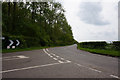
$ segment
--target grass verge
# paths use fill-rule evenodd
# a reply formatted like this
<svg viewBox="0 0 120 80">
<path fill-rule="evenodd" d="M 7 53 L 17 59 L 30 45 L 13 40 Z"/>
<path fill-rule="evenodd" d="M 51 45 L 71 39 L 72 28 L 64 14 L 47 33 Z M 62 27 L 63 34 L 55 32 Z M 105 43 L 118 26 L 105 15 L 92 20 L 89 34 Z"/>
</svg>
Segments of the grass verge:
<svg viewBox="0 0 120 80">
<path fill-rule="evenodd" d="M 77 46 L 78 49 L 86 51 L 93 53 L 98 54 L 109 56 L 116 57 L 120 57 L 120 51 L 110 50 L 105 50 L 99 49 L 95 49 L 83 48 L 79 46 Z"/>
<path fill-rule="evenodd" d="M 3 48 L 2 53 L 5 53 L 16 52 L 25 51 L 37 50 L 41 49 L 53 47 L 63 47 L 61 46 L 48 46 L 50 47 L 47 46 L 45 47 L 35 47 L 25 48 L 19 49 L 21 48 L 11 49 L 4 49 Z M 70 45 L 65 45 L 68 46 Z"/>
<path fill-rule="evenodd" d="M 24 51 L 28 51 L 41 49 L 47 48 L 49 47 L 30 47 L 32 48 L 27 48 L 19 49 L 21 48 L 11 49 L 3 49 L 2 52 L 3 53 L 15 52 Z"/>
</svg>

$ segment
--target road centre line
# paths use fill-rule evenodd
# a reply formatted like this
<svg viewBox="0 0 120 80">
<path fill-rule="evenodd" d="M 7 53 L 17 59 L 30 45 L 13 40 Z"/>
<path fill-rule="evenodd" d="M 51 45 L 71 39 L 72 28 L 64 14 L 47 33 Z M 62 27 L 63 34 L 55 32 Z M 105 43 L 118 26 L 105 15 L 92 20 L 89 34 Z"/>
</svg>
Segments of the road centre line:
<svg viewBox="0 0 120 80">
<path fill-rule="evenodd" d="M 101 73 L 102 71 L 95 69 L 87 67 L 77 63 L 74 63 L 77 65 L 81 67 L 87 68 L 88 69 L 94 71 Z"/>
<path fill-rule="evenodd" d="M 48 54 L 44 48 L 43 51 L 47 54 Z"/>
<path fill-rule="evenodd" d="M 57 56 L 55 54 L 51 53 L 52 55 Z"/>
<path fill-rule="evenodd" d="M 54 56 L 49 56 L 52 58 Z"/>
<path fill-rule="evenodd" d="M 65 63 L 59 60 L 58 62 L 61 63 Z"/>
<path fill-rule="evenodd" d="M 66 60 L 67 62 L 71 62 L 72 61 Z"/>
<path fill-rule="evenodd" d="M 112 77 L 120 79 L 119 77 L 114 75 L 109 75 Z"/>
<path fill-rule="evenodd" d="M 52 58 L 55 60 L 57 60 L 57 58 Z"/>
<path fill-rule="evenodd" d="M 17 71 L 25 70 L 37 68 L 50 66 L 60 64 L 65 63 L 69 63 L 67 62 L 64 62 L 60 63 L 55 63 L 42 65 L 34 66 L 22 68 L 9 70 L 1 71 L 0 72 L 0 73 L 4 73 Z"/>
<path fill-rule="evenodd" d="M 58 58 L 60 56 L 55 56 Z"/>
<path fill-rule="evenodd" d="M 61 58 L 60 57 L 54 54 L 52 52 L 51 54 L 55 56 L 54 57 L 50 55 L 46 50 L 47 49 L 43 49 L 43 50 L 47 55 L 48 53 L 48 56 L 52 57 L 53 59 L 58 61 L 59 63 L 63 63 L 63 61 L 61 61 L 61 60 L 66 60 L 65 61 L 66 62 L 70 63 L 71 61 L 63 59 L 65 58 Z M 60 61 L 59 59 L 55 58 L 56 57 L 57 57 L 58 57 L 61 59 Z"/>
<path fill-rule="evenodd" d="M 59 58 L 62 60 L 64 60 L 64 58 Z"/>
<path fill-rule="evenodd" d="M 96 70 L 98 69 L 88 68 L 91 70 L 101 73 L 103 71 Z"/>
</svg>

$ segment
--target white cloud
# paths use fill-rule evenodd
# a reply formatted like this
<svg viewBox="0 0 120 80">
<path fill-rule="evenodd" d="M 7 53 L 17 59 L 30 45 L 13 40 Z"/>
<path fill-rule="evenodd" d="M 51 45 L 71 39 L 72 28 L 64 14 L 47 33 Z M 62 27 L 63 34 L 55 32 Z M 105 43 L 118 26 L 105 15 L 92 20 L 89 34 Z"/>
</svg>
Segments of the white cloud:
<svg viewBox="0 0 120 80">
<path fill-rule="evenodd" d="M 80 41 L 101 40 L 108 40 L 106 41 L 114 40 L 118 40 L 118 11 L 117 6 L 118 6 L 117 4 L 118 0 L 91 0 L 93 1 L 89 0 L 75 0 L 77 1 L 71 0 L 61 0 L 62 3 L 64 8 L 66 11 L 66 13 L 65 14 L 68 22 L 71 26 L 72 27 L 73 35 L 76 40 L 80 42 Z M 98 15 L 98 17 L 92 15 L 91 19 L 86 19 L 89 17 L 85 17 L 85 15 L 88 16 L 88 14 L 83 15 L 86 12 L 83 12 L 83 14 L 80 14 L 78 13 L 80 13 L 81 10 L 80 6 L 84 5 L 81 3 L 85 3 L 85 2 L 87 3 L 88 2 L 93 5 L 96 5 L 93 7 L 97 7 L 93 9 L 99 9 L 96 14 L 93 15 Z M 80 18 L 85 18 L 86 20 L 86 21 L 82 19 Z M 92 24 L 89 23 L 91 23 L 90 20 L 93 20 Z M 99 1 L 100 5 L 97 4 Z M 93 11 L 95 10 L 91 10 L 91 12 Z M 94 22 L 99 22 L 97 23 Z M 103 24 L 101 25 L 98 24 Z M 90 11 L 89 9 L 88 11 Z M 79 15 L 78 17 L 78 14 L 79 14 Z M 87 21 L 89 22 L 86 22 Z"/>
<path fill-rule="evenodd" d="M 102 7 L 100 2 L 82 2 L 80 6 L 79 12 L 78 15 L 82 21 L 83 21 L 88 24 L 99 25 L 103 26 L 102 25 L 110 24 L 106 21 L 103 21 L 101 16 L 100 13 L 102 11 Z"/>
</svg>

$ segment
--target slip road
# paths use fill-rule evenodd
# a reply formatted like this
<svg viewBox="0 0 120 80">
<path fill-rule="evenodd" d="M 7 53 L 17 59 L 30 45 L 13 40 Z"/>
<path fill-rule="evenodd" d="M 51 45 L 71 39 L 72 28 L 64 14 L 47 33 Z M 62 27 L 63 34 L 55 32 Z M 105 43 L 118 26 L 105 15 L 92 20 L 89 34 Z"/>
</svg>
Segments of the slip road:
<svg viewBox="0 0 120 80">
<path fill-rule="evenodd" d="M 85 51 L 79 50 L 78 50 L 76 45 L 70 45 L 72 46 L 57 47 L 53 48 L 49 48 L 38 50 L 27 51 L 10 53 L 3 54 L 3 58 L 1 59 L 0 60 L 2 60 L 3 66 L 2 70 L 0 73 L 1 75 L 2 73 L 3 78 L 115 78 L 119 79 L 118 74 L 118 58 L 111 57 L 100 55 L 90 53 Z"/>
</svg>

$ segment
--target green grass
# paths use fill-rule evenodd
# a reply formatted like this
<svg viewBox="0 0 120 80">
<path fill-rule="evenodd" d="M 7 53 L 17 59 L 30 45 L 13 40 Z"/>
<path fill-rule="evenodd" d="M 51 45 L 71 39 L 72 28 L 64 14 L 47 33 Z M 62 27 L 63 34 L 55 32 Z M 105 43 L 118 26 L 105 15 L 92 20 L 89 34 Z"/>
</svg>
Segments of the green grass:
<svg viewBox="0 0 120 80">
<path fill-rule="evenodd" d="M 78 49 L 86 51 L 93 53 L 105 55 L 117 57 L 120 57 L 120 51 L 110 50 L 104 49 L 106 50 L 98 49 L 92 49 L 86 48 L 82 48 L 79 46 L 78 45 Z"/>
<path fill-rule="evenodd" d="M 62 47 L 60 46 L 49 46 L 51 47 L 45 46 L 47 47 L 35 47 L 25 48 L 19 49 L 21 48 L 11 49 L 4 49 L 3 48 L 2 53 L 5 53 L 15 52 L 26 51 L 37 50 L 41 49 L 53 47 Z M 65 45 L 68 46 L 70 45 Z"/>
<path fill-rule="evenodd" d="M 33 47 L 29 48 L 26 48 L 22 49 L 18 48 L 14 49 L 3 49 L 2 52 L 3 53 L 15 52 L 26 51 L 36 50 L 40 49 L 49 48 L 47 47 Z"/>
</svg>

